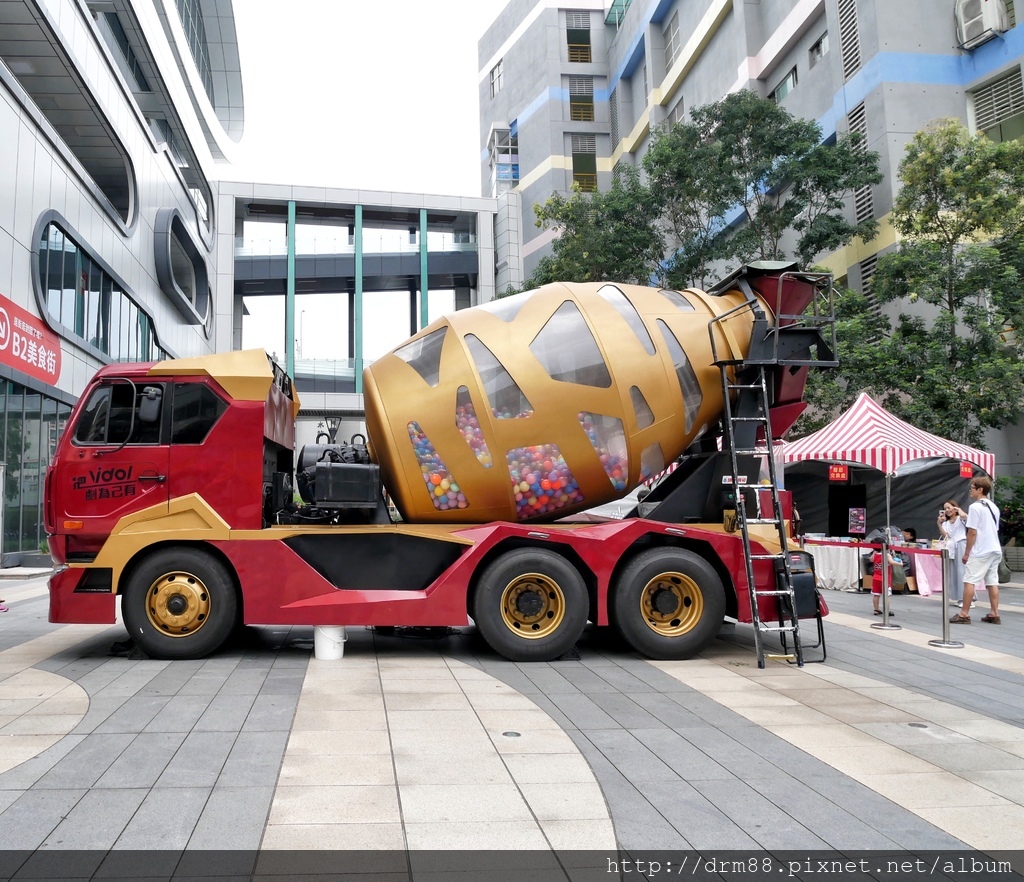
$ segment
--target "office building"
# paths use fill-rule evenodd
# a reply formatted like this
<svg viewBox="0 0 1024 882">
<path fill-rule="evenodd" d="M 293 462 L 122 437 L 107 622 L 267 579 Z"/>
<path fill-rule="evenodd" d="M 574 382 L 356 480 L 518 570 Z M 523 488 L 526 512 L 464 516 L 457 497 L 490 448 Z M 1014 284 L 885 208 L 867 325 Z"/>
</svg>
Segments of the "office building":
<svg viewBox="0 0 1024 882">
<path fill-rule="evenodd" d="M 234 182 L 230 162 L 237 156 L 245 122 L 240 52 L 259 48 L 238 46 L 231 0 L 0 0 L 0 467 L 3 471 L 2 563 L 9 566 L 46 545 L 42 506 L 46 466 L 71 408 L 98 367 L 113 362 L 196 356 L 241 347 L 246 307 L 271 304 L 281 343 L 275 356 L 297 375 L 297 387 L 308 406 L 301 416 L 300 439 L 313 441 L 319 428 L 343 438 L 345 419 L 361 419 L 360 370 L 373 354 L 364 351 L 364 317 L 390 325 L 398 341 L 439 312 L 489 299 L 494 293 L 493 239 L 498 200 Z M 338 296 L 337 357 L 313 361 L 301 353 L 305 295 Z"/>
<path fill-rule="evenodd" d="M 1024 136 L 1024 91 L 1021 72 L 1024 38 L 1011 0 L 814 0 L 512 0 L 478 42 L 482 192 L 518 203 L 522 272 L 528 278 L 551 247 L 555 231 L 537 229 L 533 207 L 555 192 L 568 194 L 574 183 L 583 191 L 608 188 L 616 165 L 640 163 L 656 127 L 686 119 L 689 110 L 744 88 L 775 102 L 796 116 L 817 121 L 826 140 L 849 131 L 862 132 L 867 147 L 879 153 L 883 182 L 852 194 L 846 209 L 851 219 L 877 218 L 881 227 L 876 238 L 819 257 L 840 282 L 867 292 L 879 254 L 894 246 L 897 237 L 888 222 L 906 143 L 933 120 L 950 116 L 996 140 Z M 1020 454 L 1003 439 L 991 441 L 1001 463 L 1021 464 Z"/>
</svg>

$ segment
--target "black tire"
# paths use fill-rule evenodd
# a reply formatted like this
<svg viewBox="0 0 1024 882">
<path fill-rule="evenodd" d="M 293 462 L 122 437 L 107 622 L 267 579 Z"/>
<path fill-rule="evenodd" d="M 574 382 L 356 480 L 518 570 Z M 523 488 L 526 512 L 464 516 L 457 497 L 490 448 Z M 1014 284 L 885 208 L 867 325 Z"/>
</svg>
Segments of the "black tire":
<svg viewBox="0 0 1024 882">
<path fill-rule="evenodd" d="M 726 599 L 722 581 L 712 566 L 697 554 L 684 549 L 664 548 L 647 550 L 637 555 L 623 570 L 613 586 L 610 601 L 612 623 L 633 649 L 652 659 L 685 659 L 701 651 L 718 633 L 724 620 Z"/>
<path fill-rule="evenodd" d="M 227 568 L 211 553 L 198 548 L 184 546 L 162 549 L 145 558 L 131 573 L 123 593 L 122 612 L 129 635 L 151 658 L 174 660 L 204 658 L 221 647 L 236 628 L 240 609 L 236 589 Z"/>
<path fill-rule="evenodd" d="M 489 564 L 480 576 L 471 606 L 474 621 L 483 638 L 492 649 L 511 661 L 546 661 L 556 659 L 571 649 L 582 634 L 589 614 L 589 600 L 586 586 L 580 573 L 562 557 L 546 549 L 522 548 L 505 553 Z"/>
</svg>

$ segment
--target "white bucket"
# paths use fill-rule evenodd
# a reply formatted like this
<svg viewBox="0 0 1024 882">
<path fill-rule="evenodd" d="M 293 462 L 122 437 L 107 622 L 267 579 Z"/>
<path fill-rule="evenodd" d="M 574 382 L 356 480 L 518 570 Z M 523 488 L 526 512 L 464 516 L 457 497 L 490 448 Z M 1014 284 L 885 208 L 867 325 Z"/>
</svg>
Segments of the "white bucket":
<svg viewBox="0 0 1024 882">
<path fill-rule="evenodd" d="M 317 660 L 335 660 L 343 657 L 344 645 L 348 637 L 344 626 L 314 626 L 314 655 Z"/>
</svg>

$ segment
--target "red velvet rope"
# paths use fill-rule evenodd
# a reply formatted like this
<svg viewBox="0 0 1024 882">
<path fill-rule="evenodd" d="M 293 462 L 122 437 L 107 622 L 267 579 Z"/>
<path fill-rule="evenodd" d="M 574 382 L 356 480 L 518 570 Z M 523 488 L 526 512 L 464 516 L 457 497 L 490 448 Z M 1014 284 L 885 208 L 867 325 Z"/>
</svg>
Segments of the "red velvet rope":
<svg viewBox="0 0 1024 882">
<path fill-rule="evenodd" d="M 859 542 L 844 542 L 804 538 L 804 545 L 828 546 L 850 548 L 864 548 L 876 550 L 881 550 L 881 544 Z M 946 553 L 944 549 L 925 549 L 916 547 L 897 545 L 886 546 L 891 550 L 907 552 L 913 554 L 940 556 Z"/>
</svg>

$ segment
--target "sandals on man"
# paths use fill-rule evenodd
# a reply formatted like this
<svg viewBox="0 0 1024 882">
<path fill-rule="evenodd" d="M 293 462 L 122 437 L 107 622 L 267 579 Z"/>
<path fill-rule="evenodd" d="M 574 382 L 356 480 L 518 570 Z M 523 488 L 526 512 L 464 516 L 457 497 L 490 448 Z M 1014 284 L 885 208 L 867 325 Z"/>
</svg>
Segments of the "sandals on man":
<svg viewBox="0 0 1024 882">
<path fill-rule="evenodd" d="M 998 615 L 994 615 L 990 613 L 982 617 L 982 621 L 985 622 L 995 624 L 1001 624 L 1001 617 Z"/>
<path fill-rule="evenodd" d="M 949 619 L 950 624 L 971 624 L 971 619 L 969 615 L 966 616 L 960 613 L 958 613 Z"/>
</svg>

